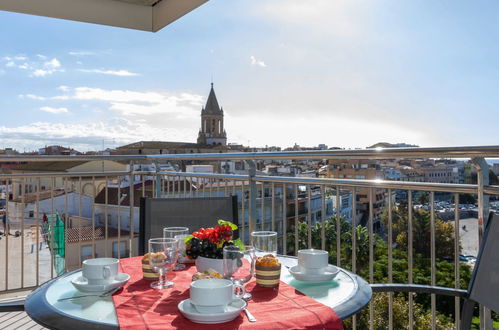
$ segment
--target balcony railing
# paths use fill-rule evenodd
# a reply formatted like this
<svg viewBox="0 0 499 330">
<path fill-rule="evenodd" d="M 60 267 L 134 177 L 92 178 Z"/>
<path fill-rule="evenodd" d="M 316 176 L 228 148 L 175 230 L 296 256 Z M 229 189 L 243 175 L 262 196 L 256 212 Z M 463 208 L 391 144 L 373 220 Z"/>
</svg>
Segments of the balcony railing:
<svg viewBox="0 0 499 330">
<path fill-rule="evenodd" d="M 499 147 L 412 148 L 318 151 L 165 155 L 115 156 L 1 156 L 0 162 L 79 161 L 114 160 L 128 163 L 130 170 L 113 172 L 81 172 L 0 174 L 0 195 L 4 194 L 7 230 L 11 235 L 1 236 L 0 255 L 4 261 L 0 266 L 0 294 L 18 290 L 32 289 L 61 273 L 78 267 L 86 257 L 127 256 L 137 255 L 138 203 L 140 197 L 192 198 L 211 196 L 238 195 L 240 236 L 248 242 L 249 232 L 256 230 L 274 230 L 279 232 L 279 253 L 294 254 L 303 247 L 328 249 L 332 263 L 359 273 L 371 283 L 401 281 L 411 284 L 447 284 L 456 290 L 464 288 L 470 268 L 461 261 L 461 226 L 460 194 L 467 194 L 476 199 L 476 220 L 465 220 L 477 231 L 474 235 L 475 249 L 482 238 L 485 218 L 489 211 L 489 198 L 499 196 L 499 186 L 488 185 L 488 167 L 484 158 L 499 158 Z M 462 184 L 346 179 L 268 176 L 256 174 L 257 162 L 275 160 L 382 159 L 398 159 L 403 158 L 448 158 L 471 159 L 477 170 L 477 184 Z M 436 328 L 449 323 L 448 317 L 459 327 L 460 298 L 450 301 L 433 293 L 429 299 L 413 292 L 401 297 L 390 292 L 387 297 L 375 297 L 377 305 L 384 298 L 387 302 L 385 326 L 396 329 L 400 321 L 393 316 L 403 310 L 409 329 L 420 326 L 424 308 L 429 308 L 430 326 Z M 166 162 L 217 162 L 229 160 L 245 160 L 248 166 L 248 175 L 196 173 L 160 170 L 159 164 Z M 348 325 L 361 328 L 367 324 L 371 328 L 380 327 L 378 306 L 371 302 L 365 313 L 352 318 Z M 453 227 L 445 227 L 449 222 L 440 220 L 440 203 L 446 200 L 449 204 L 445 219 L 452 218 Z M 157 171 L 133 171 L 134 164 L 155 163 Z M 439 246 L 442 226 L 451 231 L 446 238 L 452 239 L 451 245 Z M 490 320 L 490 311 L 480 307 L 481 326 L 485 328 Z M 358 201 L 357 195 L 367 195 L 368 203 Z M 416 201 L 425 199 L 427 203 L 419 209 Z M 342 206 L 341 198 L 349 198 L 351 202 Z M 60 242 L 61 227 L 65 238 Z"/>
</svg>

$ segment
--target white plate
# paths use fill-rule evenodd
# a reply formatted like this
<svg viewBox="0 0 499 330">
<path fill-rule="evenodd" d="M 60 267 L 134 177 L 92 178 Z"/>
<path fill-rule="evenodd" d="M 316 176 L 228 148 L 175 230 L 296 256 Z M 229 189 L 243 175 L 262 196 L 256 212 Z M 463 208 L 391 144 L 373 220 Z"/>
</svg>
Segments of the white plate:
<svg viewBox="0 0 499 330">
<path fill-rule="evenodd" d="M 123 286 L 130 278 L 130 275 L 123 273 L 118 273 L 112 282 L 105 284 L 99 285 L 89 284 L 86 278 L 81 275 L 71 280 L 71 282 L 75 288 L 79 291 L 84 292 L 104 292 L 116 288 Z"/>
<path fill-rule="evenodd" d="M 302 271 L 299 266 L 294 266 L 289 269 L 289 273 L 296 279 L 300 281 L 313 282 L 323 282 L 332 280 L 339 272 L 338 268 L 332 265 L 328 265 L 323 273 L 319 274 L 308 274 Z"/>
<path fill-rule="evenodd" d="M 185 317 L 190 320 L 197 323 L 208 324 L 214 324 L 227 322 L 231 321 L 240 315 L 240 313 L 247 305 L 246 301 L 239 298 L 234 300 L 226 307 L 225 312 L 221 313 L 199 313 L 191 303 L 189 298 L 182 301 L 178 304 L 178 308 Z"/>
</svg>

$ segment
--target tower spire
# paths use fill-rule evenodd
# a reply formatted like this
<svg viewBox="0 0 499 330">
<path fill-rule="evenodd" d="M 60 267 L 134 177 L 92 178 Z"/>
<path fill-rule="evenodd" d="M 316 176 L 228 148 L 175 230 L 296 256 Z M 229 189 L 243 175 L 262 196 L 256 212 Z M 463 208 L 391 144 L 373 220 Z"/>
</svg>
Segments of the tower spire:
<svg viewBox="0 0 499 330">
<path fill-rule="evenodd" d="M 201 110 L 201 127 L 198 138 L 198 144 L 211 145 L 220 145 L 225 146 L 227 141 L 223 120 L 224 115 L 223 111 L 219 105 L 215 94 L 212 80 L 211 87 L 205 107 Z"/>
</svg>

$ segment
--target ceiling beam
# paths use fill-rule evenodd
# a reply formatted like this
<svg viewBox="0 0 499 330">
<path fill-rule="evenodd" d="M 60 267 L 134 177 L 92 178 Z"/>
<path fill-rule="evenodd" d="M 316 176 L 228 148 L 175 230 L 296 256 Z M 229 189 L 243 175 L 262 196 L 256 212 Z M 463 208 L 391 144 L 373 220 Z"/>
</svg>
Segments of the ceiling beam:
<svg viewBox="0 0 499 330">
<path fill-rule="evenodd" d="M 161 29 L 165 26 L 169 24 L 193 10 L 200 6 L 209 0 L 162 0 L 153 7 L 153 31 L 155 32 Z"/>
<path fill-rule="evenodd" d="M 156 32 L 209 0 L 164 0 L 153 6 L 141 5 L 128 2 L 113 0 L 0 0 L 0 10 L 70 20 L 147 31 L 151 31 Z"/>
</svg>

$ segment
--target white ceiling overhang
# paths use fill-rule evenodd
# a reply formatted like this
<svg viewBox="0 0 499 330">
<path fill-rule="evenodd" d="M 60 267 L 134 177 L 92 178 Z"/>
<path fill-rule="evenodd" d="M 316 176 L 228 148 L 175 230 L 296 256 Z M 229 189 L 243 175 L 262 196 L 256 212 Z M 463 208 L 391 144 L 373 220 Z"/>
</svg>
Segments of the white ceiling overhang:
<svg viewBox="0 0 499 330">
<path fill-rule="evenodd" d="M 77 21 L 120 27 L 155 32 L 174 21 L 208 1 L 209 0 L 0 0 L 0 10 Z"/>
</svg>

